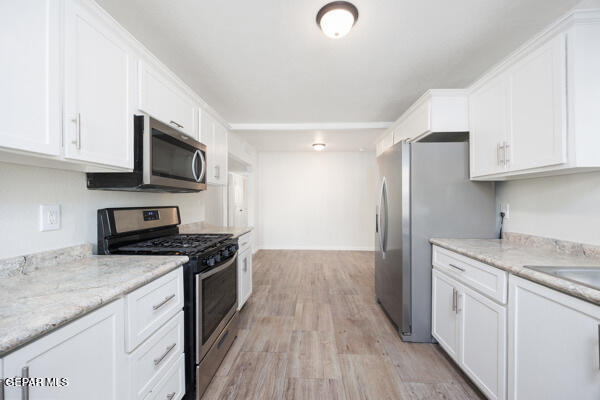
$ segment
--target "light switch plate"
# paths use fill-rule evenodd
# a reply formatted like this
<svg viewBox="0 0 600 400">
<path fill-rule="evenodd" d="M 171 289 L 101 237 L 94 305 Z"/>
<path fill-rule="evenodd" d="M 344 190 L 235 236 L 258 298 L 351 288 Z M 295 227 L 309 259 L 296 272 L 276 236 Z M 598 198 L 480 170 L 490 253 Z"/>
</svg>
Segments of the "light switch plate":
<svg viewBox="0 0 600 400">
<path fill-rule="evenodd" d="M 61 215 L 60 205 L 40 205 L 40 231 L 47 231 L 56 230 L 60 229 L 60 225 Z"/>
</svg>

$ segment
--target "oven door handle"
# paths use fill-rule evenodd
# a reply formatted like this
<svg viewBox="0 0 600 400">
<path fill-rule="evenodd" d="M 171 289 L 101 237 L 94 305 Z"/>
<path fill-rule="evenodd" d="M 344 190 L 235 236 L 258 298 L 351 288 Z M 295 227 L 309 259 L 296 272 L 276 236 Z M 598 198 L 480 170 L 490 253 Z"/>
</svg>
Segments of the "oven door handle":
<svg viewBox="0 0 600 400">
<path fill-rule="evenodd" d="M 236 251 L 236 255 L 231 259 L 224 264 L 216 268 L 206 272 L 198 274 L 199 278 L 202 280 L 207 278 L 219 272 L 220 272 L 229 267 L 236 261 L 237 257 L 237 253 Z"/>
</svg>

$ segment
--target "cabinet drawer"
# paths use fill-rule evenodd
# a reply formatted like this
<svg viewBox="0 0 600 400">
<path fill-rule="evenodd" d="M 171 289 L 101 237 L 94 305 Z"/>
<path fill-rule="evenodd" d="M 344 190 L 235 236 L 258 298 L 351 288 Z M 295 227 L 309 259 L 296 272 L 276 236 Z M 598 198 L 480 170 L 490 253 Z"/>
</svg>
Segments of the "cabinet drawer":
<svg viewBox="0 0 600 400">
<path fill-rule="evenodd" d="M 507 297 L 507 272 L 453 252 L 433 245 L 432 262 L 434 266 L 445 272 L 459 281 L 498 302 L 506 305 Z"/>
<path fill-rule="evenodd" d="M 250 248 L 251 248 L 252 232 L 249 232 L 245 234 L 240 236 L 239 236 L 238 240 L 239 250 L 239 254 L 243 253 L 245 251 Z"/>
<path fill-rule="evenodd" d="M 126 326 L 126 348 L 127 352 L 131 352 L 154 332 L 163 325 L 174 315 L 183 308 L 183 268 L 180 267 L 164 276 L 140 288 L 126 296 L 127 323 Z"/>
<path fill-rule="evenodd" d="M 130 355 L 131 381 L 131 399 L 141 399 L 148 395 L 161 379 L 166 376 L 173 365 L 183 355 L 183 343 L 184 337 L 183 333 L 184 325 L 184 320 L 183 311 L 181 311 L 166 324 L 147 341 L 143 344 Z"/>
<path fill-rule="evenodd" d="M 148 398 L 154 400 L 180 400 L 185 393 L 185 364 L 184 355 L 181 355 L 179 359 L 170 369 L 166 374 L 166 375 L 154 388 Z"/>
</svg>

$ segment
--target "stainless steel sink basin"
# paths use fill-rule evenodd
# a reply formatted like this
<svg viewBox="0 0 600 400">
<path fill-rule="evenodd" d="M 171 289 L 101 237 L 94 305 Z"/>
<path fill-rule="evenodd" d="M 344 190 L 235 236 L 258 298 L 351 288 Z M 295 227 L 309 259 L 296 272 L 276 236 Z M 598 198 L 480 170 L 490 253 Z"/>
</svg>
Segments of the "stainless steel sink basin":
<svg viewBox="0 0 600 400">
<path fill-rule="evenodd" d="M 526 267 L 534 270 L 552 275 L 599 290 L 600 290 L 600 266 L 582 267 L 568 267 L 560 266 L 562 267 L 552 266 L 526 266 Z"/>
</svg>

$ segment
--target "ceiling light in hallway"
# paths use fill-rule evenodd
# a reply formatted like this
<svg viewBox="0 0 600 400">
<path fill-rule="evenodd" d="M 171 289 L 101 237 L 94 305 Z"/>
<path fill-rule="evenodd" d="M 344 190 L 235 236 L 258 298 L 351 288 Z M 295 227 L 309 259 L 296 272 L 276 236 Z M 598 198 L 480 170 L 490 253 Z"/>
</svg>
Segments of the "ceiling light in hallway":
<svg viewBox="0 0 600 400">
<path fill-rule="evenodd" d="M 315 143 L 311 146 L 317 151 L 321 151 L 325 149 L 326 145 L 327 144 L 321 143 Z"/>
</svg>

